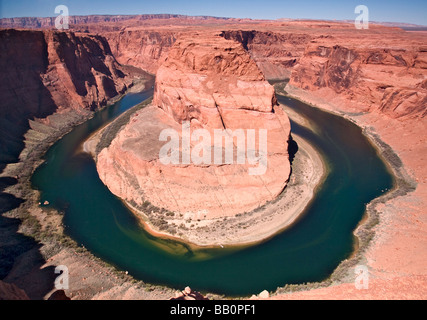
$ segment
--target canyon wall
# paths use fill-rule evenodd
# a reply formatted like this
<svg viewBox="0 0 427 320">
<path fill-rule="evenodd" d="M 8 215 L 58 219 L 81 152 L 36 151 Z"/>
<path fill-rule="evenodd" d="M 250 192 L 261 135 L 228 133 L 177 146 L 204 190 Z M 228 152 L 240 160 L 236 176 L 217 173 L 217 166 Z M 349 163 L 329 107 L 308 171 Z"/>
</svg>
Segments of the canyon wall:
<svg viewBox="0 0 427 320">
<path fill-rule="evenodd" d="M 103 36 L 105 36 L 109 43 L 113 54 L 119 63 L 126 65 L 131 65 L 142 69 L 152 74 L 156 73 L 159 66 L 159 62 L 165 58 L 170 48 L 174 43 L 180 33 L 169 30 L 160 31 L 156 30 L 140 30 L 142 29 L 130 30 L 125 29 L 119 32 L 102 32 Z"/>
<path fill-rule="evenodd" d="M 323 99 L 346 105 L 356 112 L 379 112 L 393 118 L 398 118 L 407 116 L 416 117 L 424 117 L 427 113 L 427 46 L 421 41 L 399 41 L 400 35 L 396 38 L 384 41 L 376 37 L 370 38 L 362 42 L 351 39 L 318 39 L 308 45 L 298 65 L 293 69 L 289 84 L 306 90 Z"/>
<path fill-rule="evenodd" d="M 69 25 L 71 30 L 89 33 L 100 34 L 108 39 L 113 54 L 119 63 L 132 65 L 155 74 L 159 66 L 159 62 L 166 56 L 168 51 L 178 37 L 184 34 L 190 35 L 199 29 L 213 26 L 219 30 L 229 25 L 234 28 L 236 24 L 253 23 L 247 20 L 201 16 L 195 17 L 165 14 L 157 15 L 118 15 L 70 16 Z M 312 37 L 308 34 L 300 31 L 295 33 L 265 31 L 261 30 L 249 29 L 226 30 L 222 32 L 222 37 L 240 42 L 251 55 L 265 75 L 267 79 L 278 79 L 289 78 L 292 69 L 304 52 L 305 47 Z M 0 27 L 9 28 L 51 29 L 55 28 L 55 17 L 49 18 L 8 18 L 0 19 Z M 256 23 L 253 27 L 260 27 Z"/>
<path fill-rule="evenodd" d="M 2 99 L 0 110 L 0 148 L 2 157 L 1 162 L 6 163 L 15 161 L 23 146 L 23 135 L 29 128 L 28 119 L 44 118 L 58 111 L 70 110 L 83 111 L 95 110 L 106 104 L 109 99 L 124 91 L 130 82 L 114 58 L 107 41 L 100 36 L 76 34 L 69 32 L 43 31 L 22 31 L 7 29 L 0 31 L 0 68 L 2 72 L 0 76 L 0 95 Z"/>
<path fill-rule="evenodd" d="M 249 30 L 244 24 L 242 29 L 226 29 L 220 32 L 222 37 L 239 42 L 249 53 L 267 79 L 290 79 L 290 85 L 313 93 L 319 97 L 340 104 L 345 104 L 355 112 L 377 111 L 390 117 L 401 117 L 407 115 L 425 115 L 427 81 L 425 77 L 427 48 L 421 34 L 406 32 L 396 28 L 388 28 L 380 26 L 373 26 L 362 35 L 349 24 L 327 24 L 319 22 L 319 25 L 302 24 L 296 27 L 291 23 L 284 28 L 271 27 L 275 31 L 266 31 L 264 26 Z M 132 64 L 154 74 L 159 67 L 159 61 L 163 60 L 177 38 L 183 35 L 189 36 L 195 32 L 182 29 L 143 30 L 145 28 L 131 28 L 117 32 L 104 33 L 111 45 L 114 54 L 121 64 Z"/>
<path fill-rule="evenodd" d="M 229 31 L 224 31 L 220 34 L 225 38 L 234 40 L 240 42 L 249 53 L 263 72 L 267 79 L 282 79 L 289 78 L 293 67 L 297 64 L 304 53 L 306 46 L 312 38 L 309 34 L 301 33 L 286 33 L 265 31 L 247 30 L 231 30 Z"/>
<path fill-rule="evenodd" d="M 292 69 L 303 55 L 308 42 L 313 38 L 310 35 L 302 33 L 295 34 L 291 33 L 268 32 L 253 30 L 232 30 L 228 31 L 223 31 L 219 34 L 226 39 L 236 41 L 242 44 L 257 64 L 267 79 L 284 79 L 290 77 Z M 113 53 L 119 63 L 134 65 L 155 75 L 159 66 L 159 62 L 165 58 L 176 39 L 182 36 L 190 36 L 195 33 L 179 28 L 177 30 L 167 29 L 126 28 L 118 32 L 101 32 L 101 34 L 107 38 Z"/>
</svg>

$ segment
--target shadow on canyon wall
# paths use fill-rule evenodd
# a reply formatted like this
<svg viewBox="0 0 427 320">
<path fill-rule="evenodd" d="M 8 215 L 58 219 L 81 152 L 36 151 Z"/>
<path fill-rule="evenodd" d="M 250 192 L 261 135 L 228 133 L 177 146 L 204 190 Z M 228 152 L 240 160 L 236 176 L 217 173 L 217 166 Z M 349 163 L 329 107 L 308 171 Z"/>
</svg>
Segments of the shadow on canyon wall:
<svg viewBox="0 0 427 320">
<path fill-rule="evenodd" d="M 30 299 L 41 299 L 53 289 L 56 276 L 54 272 L 54 267 L 41 268 L 46 262 L 40 251 L 41 245 L 32 238 L 20 233 L 19 229 L 22 222 L 19 218 L 14 218 L 6 217 L 5 213 L 20 207 L 24 200 L 16 197 L 14 195 L 4 192 L 5 188 L 12 186 L 18 183 L 17 179 L 9 177 L 2 177 L 0 180 L 0 273 L 0 279 L 7 283 L 11 283 L 24 290 Z"/>
<path fill-rule="evenodd" d="M 22 222 L 18 217 L 4 214 L 20 207 L 25 201 L 5 191 L 6 188 L 17 185 L 19 177 L 1 177 L 0 182 L 0 279 L 8 283 L 12 283 L 24 290 L 31 299 L 40 299 L 53 288 L 53 281 L 45 281 L 55 276 L 54 271 L 47 269 L 40 269 L 45 262 L 40 251 L 41 245 L 32 238 L 20 233 L 19 229 Z M 5 86 L 0 90 L 3 102 L 0 112 L 0 174 L 8 164 L 18 162 L 20 154 L 25 147 L 24 136 L 30 127 L 29 120 L 36 118 L 43 118 L 53 113 L 57 108 L 50 93 L 44 86 L 39 75 L 47 66 L 45 61 L 41 61 L 36 67 L 30 68 L 30 72 L 18 82 L 18 88 L 14 87 L 12 79 L 2 82 Z M 9 70 L 5 67 L 9 76 L 20 78 L 16 73 Z M 35 283 L 43 279 L 43 283 Z M 0 59 L 6 61 L 8 59 Z"/>
<path fill-rule="evenodd" d="M 44 118 L 54 112 L 57 108 L 51 94 L 44 84 L 41 75 L 46 73 L 49 64 L 48 59 L 47 45 L 43 33 L 37 32 L 22 34 L 15 30 L 5 30 L 0 33 L 0 68 L 2 72 L 0 79 L 0 95 L 2 102 L 0 109 L 0 172 L 2 172 L 7 164 L 19 161 L 19 156 L 24 147 L 24 135 L 29 128 L 29 119 Z"/>
<path fill-rule="evenodd" d="M 49 66 L 48 55 L 48 45 L 43 32 L 23 32 L 15 30 L 1 30 L 0 35 L 0 68 L 2 72 L 0 79 L 0 95 L 2 102 L 0 109 L 0 173 L 2 173 L 8 164 L 20 161 L 19 157 L 25 146 L 25 134 L 30 128 L 29 121 L 38 118 L 45 118 L 55 112 L 58 108 L 51 93 L 46 87 L 46 80 L 42 75 L 46 74 Z M 25 177 L 0 177 L 0 280 L 14 284 L 25 291 L 30 299 L 42 299 L 48 292 L 52 290 L 55 276 L 53 268 L 40 268 L 46 263 L 40 251 L 41 244 L 31 237 L 27 236 L 20 232 L 22 225 L 22 217 L 25 216 L 24 200 L 6 191 L 7 188 L 14 187 L 19 188 Z"/>
<path fill-rule="evenodd" d="M 0 280 L 14 284 L 25 291 L 30 299 L 42 299 L 53 287 L 53 281 L 48 280 L 55 276 L 54 270 L 40 268 L 45 262 L 40 251 L 41 244 L 29 237 L 19 232 L 22 221 L 19 217 L 19 213 L 6 216 L 11 210 L 19 208 L 26 201 L 5 191 L 6 188 L 19 184 L 18 177 L 0 177 Z M 36 118 L 43 118 L 53 113 L 57 108 L 50 93 L 43 85 L 38 73 L 43 71 L 46 65 L 42 62 L 40 68 L 33 67 L 31 71 L 19 84 L 19 88 L 15 88 L 11 79 L 3 81 L 5 85 L 0 91 L 3 102 L 0 112 L 0 174 L 9 163 L 18 163 L 20 154 L 25 147 L 24 134 L 30 129 L 29 120 Z M 7 75 L 17 74 L 8 70 Z"/>
<path fill-rule="evenodd" d="M 293 161 L 299 149 L 297 142 L 294 140 L 293 139 L 291 135 L 288 145 L 289 160 L 291 165 L 293 164 Z"/>
</svg>

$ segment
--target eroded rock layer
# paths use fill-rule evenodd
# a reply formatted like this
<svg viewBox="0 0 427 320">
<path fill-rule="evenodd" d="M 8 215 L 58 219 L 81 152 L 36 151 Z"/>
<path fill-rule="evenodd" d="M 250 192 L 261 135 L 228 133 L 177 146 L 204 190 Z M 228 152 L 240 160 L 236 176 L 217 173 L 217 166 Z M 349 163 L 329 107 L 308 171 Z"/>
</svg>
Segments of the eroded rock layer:
<svg viewBox="0 0 427 320">
<path fill-rule="evenodd" d="M 143 69 L 153 74 L 156 74 L 159 64 L 167 55 L 169 50 L 175 41 L 179 34 L 170 30 L 138 30 L 122 30 L 119 32 L 107 32 L 103 34 L 109 42 L 114 57 L 122 64 L 135 66 Z"/>
<path fill-rule="evenodd" d="M 8 29 L 0 31 L 0 69 L 2 70 L 0 78 L 0 95 L 2 99 L 0 110 L 0 143 L 1 157 L 0 162 L 7 162 L 14 161 L 13 156 L 17 157 L 22 147 L 22 135 L 29 129 L 28 120 L 36 118 L 44 118 L 59 110 L 63 111 L 72 109 L 77 111 L 94 110 L 106 104 L 109 99 L 124 91 L 129 84 L 129 80 L 112 55 L 107 41 L 100 36 L 77 34 L 70 32 L 42 31 L 21 31 Z"/>
<path fill-rule="evenodd" d="M 290 85 L 310 91 L 316 95 L 330 101 L 347 105 L 357 112 L 368 112 L 376 111 L 392 118 L 409 117 L 424 117 L 427 113 L 427 91 L 426 86 L 427 64 L 427 45 L 421 41 L 403 39 L 399 41 L 403 34 L 395 32 L 396 39 L 385 41 L 379 35 L 373 34 L 363 42 L 348 37 L 344 39 L 340 37 L 334 38 L 319 38 L 308 45 L 298 64 L 292 71 Z"/>
<path fill-rule="evenodd" d="M 284 188 L 289 177 L 288 141 L 290 134 L 289 119 L 280 108 L 276 108 L 276 100 L 273 87 L 266 82 L 262 73 L 248 53 L 240 43 L 224 39 L 217 35 L 204 34 L 178 40 L 157 72 L 155 93 L 152 105 L 134 115 L 109 146 L 99 154 L 97 164 L 100 177 L 113 193 L 124 199 L 137 208 L 144 205 L 145 201 L 187 217 L 209 218 L 233 215 L 253 209 L 275 198 Z M 237 162 L 238 140 L 232 138 L 234 160 L 230 163 L 226 163 L 204 162 L 197 164 L 193 161 L 194 148 L 200 147 L 202 156 L 206 151 L 212 161 L 216 150 L 222 146 L 221 155 L 226 147 L 215 143 L 215 130 L 223 132 L 227 129 L 229 136 L 237 132 L 244 132 L 246 141 L 250 130 L 254 132 L 256 139 L 255 150 L 260 150 L 260 129 L 265 129 L 267 133 L 267 168 L 260 174 L 249 174 L 256 165 L 249 163 L 248 157 L 242 165 Z M 173 129 L 180 137 L 180 162 L 176 164 L 163 164 L 159 158 L 160 151 L 166 143 L 158 140 L 164 129 Z M 190 123 L 191 135 L 198 129 L 205 129 L 210 138 L 192 138 L 190 150 L 184 149 L 185 124 Z M 187 153 L 191 153 L 191 163 L 183 163 Z"/>
</svg>

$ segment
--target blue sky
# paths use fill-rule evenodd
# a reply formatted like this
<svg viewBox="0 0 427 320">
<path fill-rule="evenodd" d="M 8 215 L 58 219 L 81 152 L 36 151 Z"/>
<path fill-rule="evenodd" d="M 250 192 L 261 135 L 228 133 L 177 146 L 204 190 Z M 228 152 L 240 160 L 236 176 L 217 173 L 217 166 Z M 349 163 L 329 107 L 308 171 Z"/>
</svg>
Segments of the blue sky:
<svg viewBox="0 0 427 320">
<path fill-rule="evenodd" d="M 159 13 L 170 13 L 190 15 L 204 15 L 226 17 L 261 19 L 298 18 L 339 20 L 354 19 L 357 15 L 353 12 L 356 6 L 362 4 L 368 6 L 371 21 L 402 22 L 427 25 L 427 0 L 421 0 L 355 0 L 323 0 L 261 0 L 256 1 L 248 0 L 213 0 L 209 1 L 199 0 L 178 1 L 166 0 L 117 0 L 113 1 L 107 0 L 0 0 L 0 17 L 40 16 L 38 17 L 55 16 L 54 9 L 57 5 L 67 5 L 71 15 L 106 14 L 136 14 Z"/>
</svg>

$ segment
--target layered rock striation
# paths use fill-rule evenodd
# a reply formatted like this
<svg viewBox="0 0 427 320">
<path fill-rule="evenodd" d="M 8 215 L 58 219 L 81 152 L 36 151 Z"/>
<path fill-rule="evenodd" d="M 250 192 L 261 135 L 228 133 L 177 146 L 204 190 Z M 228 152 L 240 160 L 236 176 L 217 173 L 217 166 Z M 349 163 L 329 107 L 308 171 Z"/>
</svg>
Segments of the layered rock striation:
<svg viewBox="0 0 427 320">
<path fill-rule="evenodd" d="M 224 38 L 239 41 L 250 54 L 264 74 L 267 79 L 284 79 L 289 78 L 293 67 L 298 64 L 299 60 L 303 55 L 308 44 L 313 36 L 303 32 L 299 33 L 287 33 L 266 31 L 254 30 L 228 30 L 221 33 Z"/>
<path fill-rule="evenodd" d="M 100 177 L 113 193 L 124 199 L 135 208 L 142 208 L 148 203 L 175 213 L 176 218 L 216 218 L 233 215 L 254 209 L 275 198 L 285 187 L 290 174 L 290 166 L 288 154 L 288 142 L 290 135 L 290 120 L 276 104 L 274 89 L 266 80 L 254 61 L 240 43 L 224 39 L 217 35 L 202 34 L 189 38 L 184 38 L 176 41 L 157 73 L 155 92 L 152 105 L 135 114 L 108 147 L 99 152 L 97 166 Z M 262 138 L 260 132 L 266 130 L 266 167 L 257 174 L 250 174 L 251 170 L 261 165 L 260 161 L 250 163 L 247 153 L 246 145 L 251 129 L 255 136 L 255 141 L 251 151 L 261 151 Z M 166 139 L 161 138 L 163 130 L 173 130 L 180 142 L 177 150 L 169 150 L 179 154 L 179 162 L 165 163 L 160 158 L 161 151 L 174 135 Z M 238 161 L 238 154 L 242 155 L 237 134 L 243 132 L 244 162 Z M 233 159 L 227 163 L 225 156 L 227 146 L 224 141 L 230 139 Z M 217 133 L 224 134 L 219 145 L 215 138 Z M 221 161 L 217 163 L 214 159 L 215 154 L 220 155 Z"/>
<path fill-rule="evenodd" d="M 103 34 L 109 42 L 112 52 L 117 61 L 122 64 L 135 66 L 151 73 L 155 75 L 159 67 L 159 63 L 167 56 L 168 52 L 176 40 L 180 33 L 169 30 L 148 30 L 142 29 L 130 30 L 126 29 L 119 32 L 104 32 Z"/>
<path fill-rule="evenodd" d="M 254 30 L 227 30 L 220 32 L 220 35 L 226 39 L 235 41 L 241 43 L 245 50 L 247 50 L 267 79 L 282 79 L 289 78 L 293 67 L 298 64 L 299 60 L 303 55 L 306 47 L 313 36 L 305 33 L 288 33 Z M 123 30 L 117 31 L 101 32 L 107 39 L 110 44 L 113 54 L 120 63 L 133 65 L 155 74 L 160 66 L 160 62 L 167 56 L 176 39 L 184 36 L 191 37 L 196 31 L 189 31 L 179 28 L 175 30 L 168 28 L 163 29 L 159 28 L 124 28 Z"/>
<path fill-rule="evenodd" d="M 169 114 L 173 116 L 174 120 L 180 123 L 186 120 L 197 121 L 210 127 L 228 127 L 226 114 L 229 110 L 254 111 L 269 113 L 273 112 L 273 107 L 277 104 L 273 87 L 267 83 L 261 71 L 250 56 L 239 43 L 226 40 L 220 37 L 212 37 L 205 40 L 201 36 L 198 40 L 186 39 L 178 41 L 170 51 L 164 62 L 157 72 L 155 93 L 153 103 Z"/>
<path fill-rule="evenodd" d="M 427 72 L 427 46 L 421 42 L 404 39 L 397 41 L 402 35 L 397 33 L 396 38 L 383 43 L 380 39 L 369 38 L 363 43 L 357 42 L 352 39 L 317 39 L 306 48 L 303 56 L 293 70 L 290 80 L 290 85 L 310 91 L 319 97 L 341 104 L 347 105 L 357 112 L 378 112 L 392 118 L 411 117 L 424 117 L 427 113 L 427 101 L 426 78 Z"/>
<path fill-rule="evenodd" d="M 47 52 L 48 64 L 47 71 L 42 77 L 43 83 L 49 90 L 55 102 L 66 107 L 77 108 L 83 108 L 93 110 L 97 109 L 106 104 L 108 100 L 120 93 L 123 93 L 129 83 L 125 78 L 125 74 L 121 69 L 112 54 L 108 43 L 105 38 L 97 35 L 77 35 L 73 33 L 57 32 L 44 32 L 47 48 Z"/>
<path fill-rule="evenodd" d="M 22 136 L 29 128 L 28 120 L 38 118 L 44 118 L 58 111 L 71 110 L 80 111 L 97 109 L 106 104 L 109 99 L 124 91 L 130 82 L 113 56 L 108 43 L 105 38 L 100 36 L 77 34 L 70 32 L 42 31 L 24 31 L 8 29 L 0 31 L 0 67 L 2 71 L 0 78 L 0 94 L 2 101 L 0 108 L 0 148 L 2 156 L 1 161 L 5 163 L 15 160 L 23 146 Z"/>
</svg>

